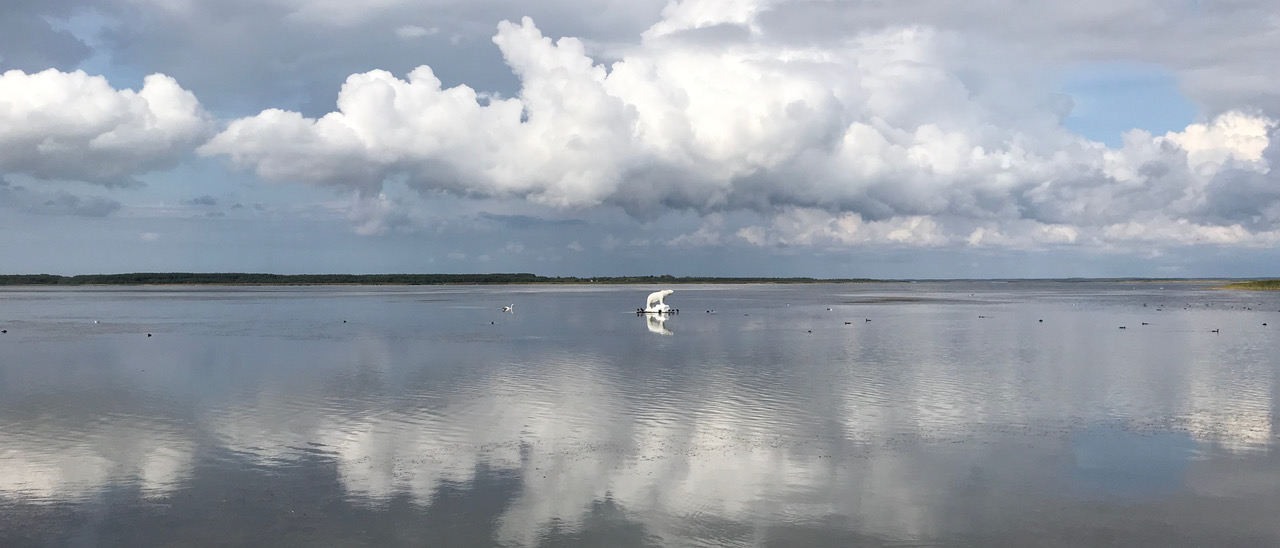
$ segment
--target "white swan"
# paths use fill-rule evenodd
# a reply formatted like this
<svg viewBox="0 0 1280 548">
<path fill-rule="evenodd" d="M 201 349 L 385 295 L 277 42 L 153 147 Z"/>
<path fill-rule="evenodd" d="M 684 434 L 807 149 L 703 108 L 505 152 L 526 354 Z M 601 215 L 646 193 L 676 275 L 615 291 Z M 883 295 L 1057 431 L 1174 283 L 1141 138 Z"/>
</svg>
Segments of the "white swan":
<svg viewBox="0 0 1280 548">
<path fill-rule="evenodd" d="M 675 291 L 669 289 L 659 291 L 649 294 L 646 300 L 646 304 L 643 313 L 667 313 L 671 311 L 671 307 L 663 302 L 664 297 L 673 293 Z"/>
<path fill-rule="evenodd" d="M 502 307 L 502 311 L 505 312 L 513 312 L 514 304 L 510 304 L 510 305 Z"/>
</svg>

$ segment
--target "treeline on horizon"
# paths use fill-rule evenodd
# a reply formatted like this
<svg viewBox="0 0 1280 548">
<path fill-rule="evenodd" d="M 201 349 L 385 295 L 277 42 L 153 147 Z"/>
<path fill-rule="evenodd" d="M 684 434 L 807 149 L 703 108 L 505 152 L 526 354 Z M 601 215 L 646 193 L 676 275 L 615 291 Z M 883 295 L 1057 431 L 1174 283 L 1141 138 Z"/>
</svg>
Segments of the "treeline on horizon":
<svg viewBox="0 0 1280 548">
<path fill-rule="evenodd" d="M 99 285 L 435 285 L 574 284 L 598 283 L 605 284 L 772 284 L 904 282 L 911 280 L 883 280 L 863 278 L 761 277 L 681 277 L 669 275 L 647 276 L 583 277 L 554 277 L 523 273 L 456 274 L 311 274 L 293 275 L 254 273 L 124 273 L 65 276 L 45 274 L 0 275 L 0 286 L 76 286 Z M 1194 278 L 1063 278 L 1057 279 L 966 280 L 962 279 L 924 280 L 934 282 L 995 281 L 1022 282 L 1161 282 L 1198 281 Z M 1239 280 L 1221 287 L 1234 289 L 1280 289 L 1280 279 Z"/>
<path fill-rule="evenodd" d="M 527 284 L 575 284 L 590 283 L 625 284 L 670 283 L 697 284 L 795 283 L 872 282 L 877 280 L 865 279 L 822 279 L 802 277 L 790 278 L 746 277 L 679 277 L 668 275 L 650 276 L 598 277 L 551 277 L 525 273 L 461 274 L 376 274 L 364 275 L 342 274 L 313 274 L 291 275 L 254 273 L 127 273 L 66 276 L 44 274 L 20 275 L 0 275 L 0 286 L 34 285 L 41 286 L 130 285 L 442 285 Z"/>
</svg>

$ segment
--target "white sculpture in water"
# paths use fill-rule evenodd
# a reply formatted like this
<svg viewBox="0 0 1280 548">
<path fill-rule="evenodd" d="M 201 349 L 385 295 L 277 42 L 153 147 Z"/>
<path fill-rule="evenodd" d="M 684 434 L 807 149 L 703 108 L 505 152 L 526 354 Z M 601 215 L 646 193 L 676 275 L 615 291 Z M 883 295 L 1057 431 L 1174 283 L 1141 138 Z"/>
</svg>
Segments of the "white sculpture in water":
<svg viewBox="0 0 1280 548">
<path fill-rule="evenodd" d="M 647 328 L 652 333 L 663 335 L 673 335 L 672 331 L 666 328 L 664 324 L 667 320 L 667 316 L 660 314 L 645 314 Z"/>
<path fill-rule="evenodd" d="M 672 294 L 675 291 L 667 289 L 655 292 L 650 294 L 647 298 L 645 308 L 641 310 L 644 313 L 653 314 L 651 313 L 661 314 L 672 313 L 675 311 L 669 305 L 665 304 L 663 300 L 665 296 Z"/>
</svg>

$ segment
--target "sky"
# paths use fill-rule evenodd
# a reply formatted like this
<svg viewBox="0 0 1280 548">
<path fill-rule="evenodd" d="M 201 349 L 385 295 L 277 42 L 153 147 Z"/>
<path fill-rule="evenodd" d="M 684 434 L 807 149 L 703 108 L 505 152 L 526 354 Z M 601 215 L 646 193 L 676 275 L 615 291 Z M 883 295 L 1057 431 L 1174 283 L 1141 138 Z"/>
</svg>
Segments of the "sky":
<svg viewBox="0 0 1280 548">
<path fill-rule="evenodd" d="M 1255 277 L 1280 275 L 1280 144 L 1280 66 L 1280 7 L 1272 0 L 889 1 L 885 0 L 548 0 L 7 0 L 0 5 L 0 273 L 70 274 L 151 271 L 314 273 L 507 272 L 586 276 L 645 275 L 872 277 L 880 278 Z"/>
</svg>

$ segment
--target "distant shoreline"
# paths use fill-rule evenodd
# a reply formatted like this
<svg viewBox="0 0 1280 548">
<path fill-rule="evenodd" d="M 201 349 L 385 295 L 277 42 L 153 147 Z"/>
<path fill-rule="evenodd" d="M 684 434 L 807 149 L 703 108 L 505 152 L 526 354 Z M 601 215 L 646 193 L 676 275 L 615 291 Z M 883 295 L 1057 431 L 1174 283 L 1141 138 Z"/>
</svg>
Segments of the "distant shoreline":
<svg viewBox="0 0 1280 548">
<path fill-rule="evenodd" d="M 624 277 L 551 277 L 525 273 L 467 274 L 373 274 L 367 275 L 321 274 L 288 275 L 248 273 L 130 273 L 126 274 L 103 274 L 68 276 L 46 275 L 0 275 L 0 286 L 48 286 L 63 287 L 86 286 L 173 286 L 188 285 L 211 286 L 330 286 L 334 285 L 357 286 L 388 285 L 520 285 L 623 284 L 802 284 L 825 283 L 878 283 L 882 280 L 862 279 L 776 278 L 750 277 L 737 278 L 723 277 L 628 276 Z"/>
<path fill-rule="evenodd" d="M 574 277 L 553 277 L 524 273 L 457 274 L 307 274 L 293 275 L 254 273 L 126 273 L 65 276 L 42 274 L 20 275 L 0 275 L 0 287 L 13 286 L 75 287 L 80 286 L 380 286 L 449 285 L 521 285 L 654 284 L 822 284 L 999 282 L 1015 283 L 1038 282 L 1074 283 L 1089 282 L 1138 283 L 1222 283 L 1221 289 L 1280 290 L 1280 280 L 1253 280 L 1235 281 L 1219 278 L 1093 278 L 1029 279 L 972 279 L 888 280 L 864 278 L 754 277 L 681 277 L 666 275 L 652 276 Z"/>
</svg>

